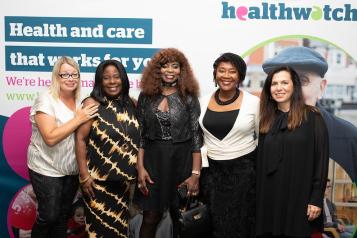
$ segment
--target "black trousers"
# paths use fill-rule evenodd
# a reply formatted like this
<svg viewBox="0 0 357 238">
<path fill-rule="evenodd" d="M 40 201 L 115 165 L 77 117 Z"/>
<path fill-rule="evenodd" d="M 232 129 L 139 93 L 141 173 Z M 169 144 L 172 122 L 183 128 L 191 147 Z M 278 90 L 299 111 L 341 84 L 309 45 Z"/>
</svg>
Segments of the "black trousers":
<svg viewBox="0 0 357 238">
<path fill-rule="evenodd" d="M 66 238 L 67 220 L 71 210 L 74 197 L 78 189 L 78 175 L 74 175 L 61 177 L 51 177 L 40 174 L 33 171 L 29 170 L 30 179 L 38 202 L 38 214 L 35 222 L 32 228 L 31 237 L 34 238 Z"/>
</svg>

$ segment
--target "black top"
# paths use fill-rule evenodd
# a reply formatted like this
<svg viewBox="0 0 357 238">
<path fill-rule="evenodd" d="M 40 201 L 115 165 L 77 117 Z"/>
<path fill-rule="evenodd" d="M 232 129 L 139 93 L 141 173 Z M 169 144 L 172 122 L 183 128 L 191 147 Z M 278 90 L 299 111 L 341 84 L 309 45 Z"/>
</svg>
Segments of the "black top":
<svg viewBox="0 0 357 238">
<path fill-rule="evenodd" d="M 156 114 L 157 119 L 155 123 L 159 123 L 158 124 L 155 128 L 157 129 L 155 132 L 155 139 L 162 140 L 170 140 L 172 139 L 170 127 L 171 127 L 170 116 L 169 111 L 162 111 L 158 109 L 157 110 L 155 114 Z"/>
<path fill-rule="evenodd" d="M 259 134 L 257 169 L 257 235 L 261 235 L 265 233 L 273 233 L 273 235 L 281 235 L 301 237 L 310 237 L 313 230 L 317 230 L 321 231 L 323 227 L 322 215 L 310 223 L 306 216 L 308 204 L 314 205 L 323 208 L 323 200 L 328 171 L 329 149 L 329 145 L 327 129 L 321 114 L 317 112 L 309 111 L 307 115 L 307 120 L 302 123 L 301 126 L 292 131 L 288 130 L 287 125 L 288 114 L 277 110 L 276 119 L 270 131 L 266 134 Z"/>
<path fill-rule="evenodd" d="M 214 136 L 220 140 L 221 140 L 230 132 L 233 127 L 239 112 L 239 109 L 234 110 L 230 111 L 221 112 L 213 111 L 207 108 L 207 109 L 202 122 L 205 128 Z"/>
<path fill-rule="evenodd" d="M 136 179 L 136 171 L 135 167 L 136 163 L 140 138 L 139 124 L 137 120 L 133 106 L 127 106 L 123 107 L 119 100 L 109 100 L 104 104 L 100 104 L 98 108 L 98 116 L 91 126 L 87 147 L 88 160 L 87 164 L 92 177 L 99 180 L 118 181 L 132 180 Z"/>
<path fill-rule="evenodd" d="M 182 100 L 177 92 L 172 94 L 167 96 L 161 95 L 147 96 L 142 93 L 139 95 L 137 109 L 137 115 L 141 130 L 141 135 L 140 148 L 145 148 L 145 140 L 155 140 L 156 136 L 155 135 L 157 131 L 161 130 L 161 128 L 156 128 L 160 125 L 157 122 L 156 112 L 160 103 L 165 96 L 167 99 L 169 108 L 170 128 L 173 143 L 182 142 L 192 140 L 192 152 L 199 152 L 202 145 L 202 135 L 198 120 L 200 113 L 200 106 L 197 97 L 189 95 L 186 96 L 186 101 Z"/>
</svg>

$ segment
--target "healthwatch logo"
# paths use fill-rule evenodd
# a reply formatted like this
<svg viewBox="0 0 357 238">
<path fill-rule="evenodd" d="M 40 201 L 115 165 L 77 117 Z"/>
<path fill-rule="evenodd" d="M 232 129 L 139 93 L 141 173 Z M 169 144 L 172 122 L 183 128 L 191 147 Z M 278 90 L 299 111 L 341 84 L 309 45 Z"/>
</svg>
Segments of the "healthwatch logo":
<svg viewBox="0 0 357 238">
<path fill-rule="evenodd" d="M 351 4 L 345 4 L 341 7 L 334 8 L 329 5 L 320 6 L 304 7 L 290 7 L 283 3 L 272 3 L 262 2 L 261 5 L 253 6 L 232 5 L 225 1 L 222 2 L 222 13 L 221 18 L 226 19 L 237 19 L 243 21 L 252 19 L 261 20 L 312 20 L 319 21 L 317 20 L 334 21 L 357 21 L 357 8 L 352 8 Z"/>
</svg>

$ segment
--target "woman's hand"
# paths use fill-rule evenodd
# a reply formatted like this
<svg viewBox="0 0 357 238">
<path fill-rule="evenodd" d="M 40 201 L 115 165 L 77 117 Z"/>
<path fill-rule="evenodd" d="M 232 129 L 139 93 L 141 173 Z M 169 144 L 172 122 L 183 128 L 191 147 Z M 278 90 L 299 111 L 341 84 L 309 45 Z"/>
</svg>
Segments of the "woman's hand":
<svg viewBox="0 0 357 238">
<path fill-rule="evenodd" d="M 75 114 L 75 118 L 76 118 L 82 123 L 83 123 L 97 116 L 98 107 L 99 105 L 95 103 L 92 103 L 86 106 L 81 105 L 76 111 Z"/>
<path fill-rule="evenodd" d="M 146 169 L 142 166 L 138 167 L 140 168 L 137 168 L 138 176 L 138 187 L 141 192 L 146 196 L 149 194 L 149 191 L 147 187 L 147 182 L 151 183 L 149 184 L 154 184 L 154 183 L 151 179 L 149 174 Z"/>
<path fill-rule="evenodd" d="M 97 116 L 98 104 L 92 103 L 86 106 L 80 105 L 82 106 L 76 110 L 74 118 L 59 126 L 57 124 L 55 117 L 42 112 L 37 112 L 35 116 L 35 121 L 46 144 L 51 147 L 55 145 L 67 137 L 76 130 L 79 126 L 93 118 Z"/>
<path fill-rule="evenodd" d="M 317 218 L 321 213 L 321 208 L 318 207 L 313 205 L 308 204 L 307 214 L 309 222 L 310 221 L 311 221 Z"/>
<path fill-rule="evenodd" d="M 198 195 L 199 191 L 199 176 L 195 174 L 193 174 L 182 183 L 178 186 L 187 186 L 188 192 L 187 196 L 194 196 Z"/>
<path fill-rule="evenodd" d="M 95 185 L 94 181 L 90 175 L 88 175 L 89 177 L 85 182 L 81 184 L 83 192 L 88 196 L 92 198 L 94 198 L 94 193 L 93 188 L 94 190 Z"/>
</svg>

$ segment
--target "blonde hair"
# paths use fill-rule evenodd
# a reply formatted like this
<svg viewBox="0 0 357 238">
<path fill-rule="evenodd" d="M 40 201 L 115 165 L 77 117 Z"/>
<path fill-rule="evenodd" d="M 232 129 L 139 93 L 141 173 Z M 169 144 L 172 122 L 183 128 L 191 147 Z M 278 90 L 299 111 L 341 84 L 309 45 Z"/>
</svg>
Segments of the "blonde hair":
<svg viewBox="0 0 357 238">
<path fill-rule="evenodd" d="M 62 57 L 58 59 L 54 65 L 52 72 L 52 80 L 51 84 L 49 88 L 51 95 L 56 99 L 58 99 L 60 90 L 59 77 L 60 69 L 63 64 L 67 64 L 73 67 L 77 70 L 77 71 L 80 76 L 80 69 L 78 63 L 72 58 L 68 56 L 62 56 Z M 76 80 L 78 80 L 78 85 L 75 91 L 75 98 L 78 99 L 80 98 L 81 83 L 80 78 L 80 77 Z"/>
</svg>

